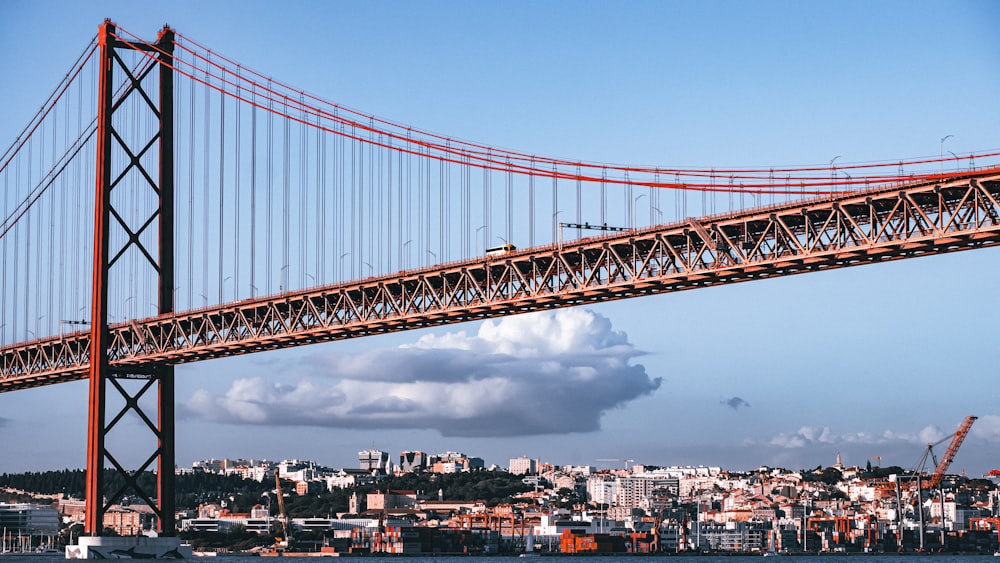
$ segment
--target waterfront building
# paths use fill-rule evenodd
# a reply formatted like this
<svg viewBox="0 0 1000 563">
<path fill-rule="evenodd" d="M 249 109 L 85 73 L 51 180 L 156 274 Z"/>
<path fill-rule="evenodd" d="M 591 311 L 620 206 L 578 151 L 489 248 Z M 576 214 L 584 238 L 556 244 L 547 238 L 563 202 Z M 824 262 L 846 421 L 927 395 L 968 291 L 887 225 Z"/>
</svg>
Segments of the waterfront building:
<svg viewBox="0 0 1000 563">
<path fill-rule="evenodd" d="M 233 513 L 217 504 L 207 502 L 199 507 L 197 517 L 180 520 L 180 529 L 188 531 L 215 532 L 225 533 L 237 527 L 241 527 L 249 532 L 259 534 L 267 534 L 271 532 L 274 519 L 269 514 L 268 508 L 262 505 L 255 505 L 249 513 Z"/>
<path fill-rule="evenodd" d="M 14 504 L 0 503 L 0 529 L 4 529 L 10 534 L 40 535 L 53 534 L 57 533 L 59 529 L 59 514 L 56 508 L 25 503 L 18 503 Z"/>
</svg>

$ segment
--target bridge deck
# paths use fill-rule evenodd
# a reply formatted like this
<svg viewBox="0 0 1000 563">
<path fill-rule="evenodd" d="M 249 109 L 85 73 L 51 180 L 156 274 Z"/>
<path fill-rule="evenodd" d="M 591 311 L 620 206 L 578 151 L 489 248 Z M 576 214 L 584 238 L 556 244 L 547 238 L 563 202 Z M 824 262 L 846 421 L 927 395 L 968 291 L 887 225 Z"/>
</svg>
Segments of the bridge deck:
<svg viewBox="0 0 1000 563">
<path fill-rule="evenodd" d="M 1000 171 L 994 169 L 951 179 L 947 182 L 893 186 L 673 224 L 436 266 L 341 284 L 112 325 L 110 358 L 113 366 L 141 374 L 144 365 L 184 363 L 302 345 L 623 298 L 997 245 L 1000 241 Z M 0 393 L 86 378 L 90 333 L 76 333 L 24 343 L 0 349 Z"/>
</svg>

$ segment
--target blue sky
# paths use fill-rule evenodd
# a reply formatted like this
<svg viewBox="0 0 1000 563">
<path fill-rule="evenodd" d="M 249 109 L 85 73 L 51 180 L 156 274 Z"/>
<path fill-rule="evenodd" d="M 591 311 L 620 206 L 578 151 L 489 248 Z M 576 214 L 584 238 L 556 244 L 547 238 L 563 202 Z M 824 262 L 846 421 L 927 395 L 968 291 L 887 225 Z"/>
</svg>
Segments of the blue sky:
<svg viewBox="0 0 1000 563">
<path fill-rule="evenodd" d="M 797 468 L 832 464 L 838 451 L 850 465 L 881 455 L 882 463 L 912 467 L 928 442 L 949 435 L 968 414 L 981 416 L 952 467 L 975 475 L 996 467 L 1000 436 L 996 326 L 1000 251 L 995 248 L 604 304 L 570 315 L 463 325 L 179 367 L 178 463 L 210 457 L 309 458 L 332 466 L 356 465 L 356 452 L 374 445 L 390 452 L 459 450 L 505 466 L 508 459 L 524 454 L 551 462 L 602 465 L 598 458 L 627 458 L 651 464 L 708 464 L 740 469 L 765 464 Z M 35 111 L 106 16 L 133 33 L 151 38 L 164 23 L 237 61 L 330 100 L 404 123 L 466 139 L 548 156 L 621 163 L 730 167 L 862 162 L 937 155 L 942 136 L 954 153 L 999 149 L 1000 38 L 993 31 L 1000 14 L 997 2 L 175 2 L 168 5 L 131 2 L 56 2 L 9 0 L 0 3 L 0 64 L 4 77 L 0 141 L 7 144 Z M 597 402 L 557 390 L 541 376 L 523 379 L 511 400 L 542 397 L 533 411 L 549 413 L 534 429 L 520 425 L 528 413 L 501 408 L 475 432 L 454 432 L 455 418 L 399 417 L 400 423 L 359 424 L 346 410 L 319 421 L 292 417 L 319 384 L 361 405 L 347 384 L 383 357 L 459 358 L 447 351 L 463 347 L 500 357 L 520 332 L 545 323 L 557 326 L 536 356 L 566 369 L 566 350 L 589 354 L 601 382 L 622 393 Z M 81 382 L 0 395 L 0 472 L 84 466 L 86 384 Z M 260 417 L 222 408 L 277 389 L 292 390 Z M 450 390 L 449 413 L 481 403 Z M 561 337 L 580 349 L 558 347 Z"/>
</svg>

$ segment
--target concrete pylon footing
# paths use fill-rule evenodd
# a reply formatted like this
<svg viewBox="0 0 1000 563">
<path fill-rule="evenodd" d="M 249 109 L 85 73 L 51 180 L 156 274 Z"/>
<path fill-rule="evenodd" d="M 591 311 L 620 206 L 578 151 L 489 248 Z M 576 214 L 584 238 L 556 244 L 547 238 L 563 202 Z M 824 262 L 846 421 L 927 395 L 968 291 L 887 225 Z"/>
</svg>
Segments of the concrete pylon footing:
<svg viewBox="0 0 1000 563">
<path fill-rule="evenodd" d="M 182 545 L 180 538 L 172 537 L 146 537 L 142 536 L 130 537 L 85 537 L 79 537 L 77 545 L 70 545 L 66 547 L 66 559 L 121 559 L 125 558 L 142 559 L 190 559 L 193 555 L 191 545 Z"/>
</svg>

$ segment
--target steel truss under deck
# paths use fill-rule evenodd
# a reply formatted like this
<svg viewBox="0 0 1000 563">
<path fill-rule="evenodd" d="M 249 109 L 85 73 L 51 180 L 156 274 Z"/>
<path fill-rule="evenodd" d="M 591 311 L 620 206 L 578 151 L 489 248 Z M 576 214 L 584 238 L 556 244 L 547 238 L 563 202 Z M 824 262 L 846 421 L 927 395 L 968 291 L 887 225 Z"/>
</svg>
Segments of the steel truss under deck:
<svg viewBox="0 0 1000 563">
<path fill-rule="evenodd" d="M 111 364 L 135 367 L 171 365 L 275 349 L 624 298 L 998 245 L 1000 240 L 1000 171 L 990 170 L 940 183 L 903 185 L 701 219 L 518 252 L 502 256 L 464 261 L 337 285 L 112 325 L 108 359 Z M 87 376 L 89 335 L 78 333 L 0 349 L 0 392 L 81 379 Z"/>
</svg>

